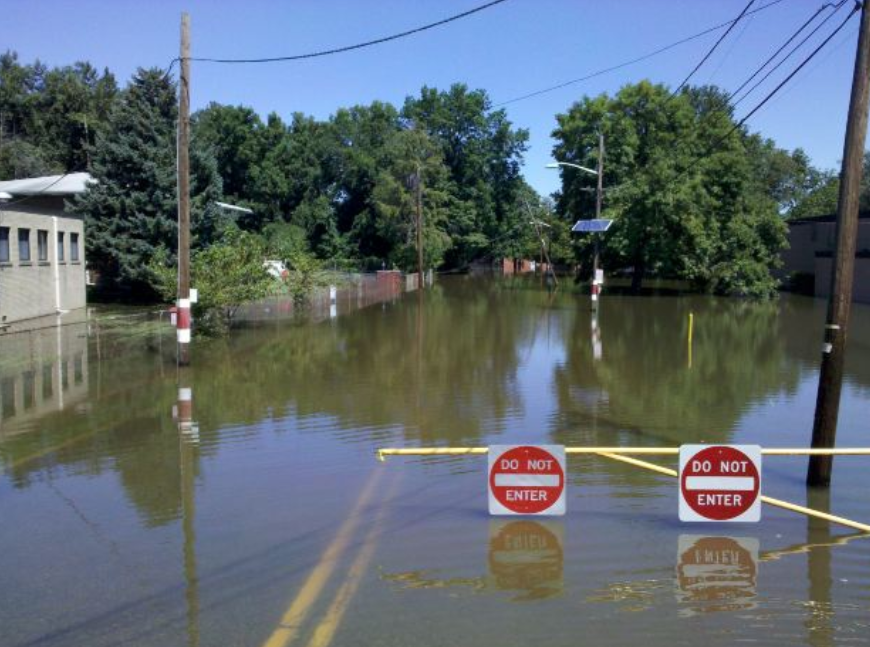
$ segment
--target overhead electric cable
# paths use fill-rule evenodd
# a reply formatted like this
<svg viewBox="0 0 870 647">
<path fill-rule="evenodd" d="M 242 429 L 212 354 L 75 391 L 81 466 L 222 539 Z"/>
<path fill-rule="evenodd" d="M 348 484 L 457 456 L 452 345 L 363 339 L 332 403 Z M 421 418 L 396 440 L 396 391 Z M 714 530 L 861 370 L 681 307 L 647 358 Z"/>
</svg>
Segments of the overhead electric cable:
<svg viewBox="0 0 870 647">
<path fill-rule="evenodd" d="M 681 45 L 699 38 L 735 23 L 736 19 L 718 24 L 659 48 L 651 52 L 618 64 L 592 72 L 586 75 L 500 102 L 492 106 L 496 108 L 552 92 L 575 84 L 580 83 L 635 64 L 664 53 Z M 785 0 L 774 0 L 746 13 L 745 16 L 756 14 L 784 1 Z"/>
<path fill-rule="evenodd" d="M 792 71 L 751 110 L 738 122 L 731 127 L 724 135 L 716 140 L 710 147 L 712 152 L 728 139 L 732 134 L 740 128 L 759 110 L 769 101 L 841 31 L 862 6 L 856 3 L 853 9 L 840 25 L 834 30 L 806 57 Z M 666 184 L 666 186 L 674 183 L 691 170 L 696 169 L 699 161 L 713 153 L 707 153 L 696 158 Z"/>
<path fill-rule="evenodd" d="M 736 124 L 734 129 L 738 128 L 744 124 L 748 119 L 760 109 L 787 83 L 805 66 L 840 32 L 858 11 L 862 6 L 856 2 L 852 10 L 834 31 L 833 31 L 782 81 L 760 102 Z"/>
<path fill-rule="evenodd" d="M 435 28 L 467 17 L 507 1 L 508 0 L 492 0 L 492 1 L 466 11 L 441 20 L 395 34 L 356 44 L 325 50 L 302 54 L 259 58 L 237 59 L 224 58 L 192 57 L 188 60 L 198 62 L 204 62 L 228 64 L 250 64 L 280 62 L 300 60 L 327 56 L 365 48 L 399 39 Z"/>
<path fill-rule="evenodd" d="M 736 106 L 744 100 L 772 75 L 778 69 L 790 58 L 834 16 L 845 3 L 844 0 L 835 6 L 834 12 L 830 14 L 795 46 L 775 65 L 761 78 L 755 83 L 741 96 L 733 102 L 733 106 Z M 736 95 L 737 90 L 729 95 L 729 99 Z"/>
<path fill-rule="evenodd" d="M 835 7 L 839 8 L 846 0 L 841 0 L 838 6 L 831 3 L 826 3 L 819 7 L 784 43 L 751 75 L 736 89 L 729 94 L 729 100 L 735 96 L 759 74 L 808 26 L 827 8 L 831 7 Z M 828 18 L 834 14 L 832 13 Z"/>
<path fill-rule="evenodd" d="M 709 58 L 727 36 L 747 12 L 755 0 L 750 0 L 738 16 L 729 26 L 727 30 L 723 33 L 706 54 L 692 70 L 688 75 L 673 92 L 672 96 L 677 95 L 693 76 Z"/>
</svg>

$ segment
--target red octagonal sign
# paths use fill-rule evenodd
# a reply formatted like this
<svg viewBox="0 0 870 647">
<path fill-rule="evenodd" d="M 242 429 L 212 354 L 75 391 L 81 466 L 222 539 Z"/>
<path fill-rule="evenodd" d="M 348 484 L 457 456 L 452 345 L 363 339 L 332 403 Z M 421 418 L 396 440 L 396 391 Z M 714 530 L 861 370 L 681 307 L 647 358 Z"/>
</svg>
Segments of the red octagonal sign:
<svg viewBox="0 0 870 647">
<path fill-rule="evenodd" d="M 679 476 L 680 494 L 679 517 L 681 521 L 729 521 L 756 522 L 760 520 L 761 447 L 752 445 L 722 445 L 716 446 L 694 445 L 683 445 L 680 450 L 680 472 Z"/>
<path fill-rule="evenodd" d="M 489 447 L 489 512 L 495 515 L 561 515 L 565 513 L 565 456 L 564 447 L 555 445 L 531 446 L 503 446 Z"/>
</svg>

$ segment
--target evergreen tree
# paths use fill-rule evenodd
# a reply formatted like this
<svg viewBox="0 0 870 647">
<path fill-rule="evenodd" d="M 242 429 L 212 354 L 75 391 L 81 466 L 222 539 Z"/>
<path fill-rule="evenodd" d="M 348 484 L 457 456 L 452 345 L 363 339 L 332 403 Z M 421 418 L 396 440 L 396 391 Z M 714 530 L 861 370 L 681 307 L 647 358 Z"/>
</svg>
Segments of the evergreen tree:
<svg viewBox="0 0 870 647">
<path fill-rule="evenodd" d="M 89 264 L 98 271 L 102 288 L 113 291 L 121 291 L 134 298 L 145 299 L 154 297 L 149 263 L 159 248 L 177 249 L 177 217 L 175 139 L 176 103 L 175 84 L 158 69 L 139 69 L 113 109 L 106 130 L 98 139 L 93 158 L 93 175 L 96 182 L 73 201 L 72 210 L 86 217 Z M 220 180 L 214 160 L 205 152 L 194 149 L 191 158 L 191 217 L 195 236 L 208 240 L 214 237 L 221 217 L 211 204 L 220 194 Z"/>
</svg>

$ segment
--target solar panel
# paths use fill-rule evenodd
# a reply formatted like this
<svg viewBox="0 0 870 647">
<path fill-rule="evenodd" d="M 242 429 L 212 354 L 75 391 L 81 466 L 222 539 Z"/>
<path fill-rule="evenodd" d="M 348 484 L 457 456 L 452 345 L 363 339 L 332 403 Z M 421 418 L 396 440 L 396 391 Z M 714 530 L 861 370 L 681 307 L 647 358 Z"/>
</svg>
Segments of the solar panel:
<svg viewBox="0 0 870 647">
<path fill-rule="evenodd" d="M 572 232 L 602 233 L 607 231 L 614 220 L 609 219 L 589 219 L 585 220 L 578 220 L 572 228 Z"/>
</svg>

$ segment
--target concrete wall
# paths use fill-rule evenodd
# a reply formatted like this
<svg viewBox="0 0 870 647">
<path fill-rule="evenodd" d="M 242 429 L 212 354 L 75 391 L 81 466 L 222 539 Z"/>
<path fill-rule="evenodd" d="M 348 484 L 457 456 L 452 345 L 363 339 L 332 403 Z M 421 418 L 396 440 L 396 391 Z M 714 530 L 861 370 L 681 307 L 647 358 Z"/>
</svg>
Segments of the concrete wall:
<svg viewBox="0 0 870 647">
<path fill-rule="evenodd" d="M 870 258 L 857 257 L 855 261 L 855 270 L 853 288 L 853 301 L 857 303 L 870 303 Z M 815 278 L 815 296 L 827 298 L 830 294 L 830 289 L 832 258 L 828 257 L 816 257 L 814 266 Z"/>
<path fill-rule="evenodd" d="M 8 207 L 0 206 L 0 227 L 9 228 L 10 260 L 0 264 L 0 324 L 53 314 L 58 310 L 72 310 L 84 307 L 86 302 L 85 292 L 84 228 L 82 219 L 63 211 L 63 198 L 53 197 L 36 197 Z M 18 229 L 29 229 L 31 261 L 22 261 L 19 257 Z M 48 231 L 48 260 L 40 260 L 38 254 L 38 230 Z M 71 233 L 78 233 L 79 260 L 71 260 Z M 64 260 L 58 260 L 57 232 L 64 232 Z"/>
<path fill-rule="evenodd" d="M 832 252 L 835 246 L 835 234 L 836 224 L 832 221 L 807 221 L 795 221 L 789 225 L 788 240 L 790 248 L 782 252 L 783 267 L 779 271 L 780 276 L 786 277 L 795 272 L 810 274 L 815 272 L 815 257 L 817 252 Z M 870 219 L 863 218 L 859 221 L 857 245 L 857 250 L 870 250 Z"/>
</svg>

